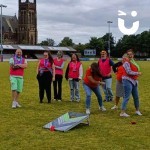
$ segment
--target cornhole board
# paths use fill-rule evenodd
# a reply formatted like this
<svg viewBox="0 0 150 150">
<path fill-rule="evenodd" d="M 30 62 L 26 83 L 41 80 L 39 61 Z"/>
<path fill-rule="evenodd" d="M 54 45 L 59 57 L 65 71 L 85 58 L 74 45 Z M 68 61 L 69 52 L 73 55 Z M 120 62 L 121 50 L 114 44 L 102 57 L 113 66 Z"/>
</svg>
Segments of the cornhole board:
<svg viewBox="0 0 150 150">
<path fill-rule="evenodd" d="M 68 112 L 66 113 L 54 120 L 50 122 L 43 126 L 43 128 L 50 129 L 52 127 L 56 128 L 55 129 L 55 130 L 62 131 L 66 132 L 67 131 L 82 123 L 85 123 L 85 124 L 89 125 L 89 115 L 81 113 L 72 112 Z M 86 121 L 86 123 L 84 122 Z"/>
</svg>

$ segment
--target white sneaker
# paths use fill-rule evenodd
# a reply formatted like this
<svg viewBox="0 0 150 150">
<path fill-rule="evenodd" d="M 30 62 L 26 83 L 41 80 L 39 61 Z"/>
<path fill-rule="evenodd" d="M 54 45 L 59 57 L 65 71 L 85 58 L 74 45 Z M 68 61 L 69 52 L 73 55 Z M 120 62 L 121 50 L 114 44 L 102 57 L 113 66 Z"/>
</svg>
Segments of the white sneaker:
<svg viewBox="0 0 150 150">
<path fill-rule="evenodd" d="M 106 111 L 106 108 L 103 106 L 98 108 L 102 111 Z"/>
<path fill-rule="evenodd" d="M 120 113 L 120 117 L 129 117 L 131 115 L 129 115 L 124 112 L 125 113 Z"/>
<path fill-rule="evenodd" d="M 76 99 L 76 102 L 80 102 L 80 99 Z"/>
<path fill-rule="evenodd" d="M 134 113 L 140 116 L 142 116 L 141 112 L 139 111 L 137 111 Z"/>
<path fill-rule="evenodd" d="M 87 108 L 86 110 L 86 114 L 89 115 L 90 113 L 90 109 Z"/>
<path fill-rule="evenodd" d="M 75 101 L 73 100 L 75 99 L 70 99 L 71 102 Z"/>
<path fill-rule="evenodd" d="M 13 101 L 12 104 L 12 108 L 16 108 L 17 107 L 16 102 L 17 101 Z"/>
<path fill-rule="evenodd" d="M 118 106 L 114 105 L 111 109 L 113 110 L 118 109 Z"/>
<path fill-rule="evenodd" d="M 20 107 L 18 108 L 22 107 L 17 101 L 16 103 L 16 107 Z"/>
</svg>

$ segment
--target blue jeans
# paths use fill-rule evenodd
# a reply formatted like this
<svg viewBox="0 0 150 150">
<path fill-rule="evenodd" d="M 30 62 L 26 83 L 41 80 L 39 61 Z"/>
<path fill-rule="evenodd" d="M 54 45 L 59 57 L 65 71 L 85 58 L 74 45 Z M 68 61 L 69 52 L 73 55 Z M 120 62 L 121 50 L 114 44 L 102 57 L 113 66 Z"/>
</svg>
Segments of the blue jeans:
<svg viewBox="0 0 150 150">
<path fill-rule="evenodd" d="M 105 85 L 102 86 L 105 96 L 106 101 L 112 100 L 113 98 L 113 93 L 111 88 L 112 84 L 112 78 L 108 78 L 110 79 L 106 79 L 102 80 L 105 82 Z"/>
<path fill-rule="evenodd" d="M 124 91 L 124 96 L 122 104 L 122 110 L 125 110 L 126 108 L 126 106 L 129 100 L 131 93 L 132 95 L 134 100 L 134 104 L 136 109 L 139 109 L 139 101 L 138 88 L 137 84 L 135 85 L 134 85 L 128 80 L 124 79 L 122 80 Z"/>
<path fill-rule="evenodd" d="M 86 108 L 90 108 L 91 103 L 91 99 L 92 91 L 94 92 L 97 97 L 98 102 L 100 107 L 104 106 L 103 105 L 102 98 L 100 91 L 100 87 L 98 86 L 95 88 L 91 88 L 85 84 L 83 82 L 83 87 L 85 91 L 86 95 Z"/>
<path fill-rule="evenodd" d="M 79 86 L 79 81 L 71 80 L 69 80 L 70 92 L 70 99 L 73 100 L 75 99 L 78 100 L 80 99 Z"/>
</svg>

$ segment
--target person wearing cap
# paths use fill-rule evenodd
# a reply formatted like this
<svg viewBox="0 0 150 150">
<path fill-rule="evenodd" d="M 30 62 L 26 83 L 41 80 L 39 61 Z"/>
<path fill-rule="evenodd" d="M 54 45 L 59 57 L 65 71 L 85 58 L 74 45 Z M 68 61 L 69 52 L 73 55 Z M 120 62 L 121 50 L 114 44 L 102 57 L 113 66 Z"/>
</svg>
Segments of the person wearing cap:
<svg viewBox="0 0 150 150">
<path fill-rule="evenodd" d="M 127 59 L 123 64 L 124 71 L 122 77 L 122 82 L 124 90 L 124 96 L 122 104 L 120 116 L 123 117 L 129 117 L 129 115 L 124 111 L 126 111 L 126 107 L 129 100 L 131 94 L 132 94 L 134 102 L 135 110 L 136 108 L 135 114 L 139 115 L 140 116 L 142 115 L 140 111 L 139 110 L 139 102 L 138 85 L 138 80 L 137 82 L 138 77 L 143 73 L 140 72 L 140 68 L 136 61 L 134 59 L 134 53 L 132 49 L 131 49 L 127 51 L 127 56 L 128 54 L 129 62 Z"/>
<path fill-rule="evenodd" d="M 23 89 L 23 83 L 24 69 L 28 68 L 27 67 L 27 62 L 22 56 L 22 51 L 21 49 L 17 49 L 14 56 L 12 58 L 11 57 L 9 61 L 10 67 L 10 79 L 12 94 L 12 100 L 13 100 L 12 104 L 12 108 L 14 108 L 21 107 L 21 106 L 18 101 L 19 101 L 19 96 Z"/>
<path fill-rule="evenodd" d="M 104 50 L 102 50 L 100 54 L 101 56 L 98 62 L 99 68 L 101 70 L 102 78 L 105 83 L 105 85 L 102 85 L 105 96 L 105 100 L 103 100 L 108 102 L 113 100 L 113 96 L 112 87 L 111 88 L 112 84 L 112 74 L 111 76 L 112 72 L 112 67 L 114 64 L 114 62 L 107 56 L 107 52 Z"/>
<path fill-rule="evenodd" d="M 82 78 L 83 74 L 83 69 L 82 64 L 79 59 L 77 54 L 72 54 L 71 56 L 71 60 L 68 64 L 65 75 L 66 80 L 69 80 L 70 92 L 70 99 L 71 103 L 73 101 L 79 102 L 80 100 L 79 82 Z"/>
<path fill-rule="evenodd" d="M 56 100 L 61 101 L 62 99 L 62 86 L 63 72 L 64 64 L 63 53 L 62 51 L 58 51 L 57 56 L 58 57 L 54 58 L 55 72 L 55 81 L 53 81 L 54 96 L 54 100 Z"/>
</svg>

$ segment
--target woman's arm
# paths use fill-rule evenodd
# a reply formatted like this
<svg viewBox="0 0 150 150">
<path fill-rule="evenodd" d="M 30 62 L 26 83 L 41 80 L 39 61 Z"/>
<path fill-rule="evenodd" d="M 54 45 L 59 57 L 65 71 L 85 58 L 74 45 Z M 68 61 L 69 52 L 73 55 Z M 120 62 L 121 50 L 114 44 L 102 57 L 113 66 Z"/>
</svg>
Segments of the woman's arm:
<svg viewBox="0 0 150 150">
<path fill-rule="evenodd" d="M 96 84 L 100 84 L 100 81 L 96 81 L 92 76 L 87 76 L 88 80 L 93 83 Z"/>
<path fill-rule="evenodd" d="M 140 72 L 138 72 L 132 71 L 130 66 L 129 62 L 125 62 L 123 65 L 123 66 L 125 70 L 128 75 L 140 75 Z"/>
<path fill-rule="evenodd" d="M 37 75 L 39 71 L 40 60 L 37 65 L 36 71 Z"/>
<path fill-rule="evenodd" d="M 53 79 L 51 80 L 55 81 L 55 66 L 53 62 L 52 67 Z"/>
<path fill-rule="evenodd" d="M 83 73 L 83 67 L 81 63 L 79 70 L 79 79 L 82 79 Z"/>
<path fill-rule="evenodd" d="M 55 68 L 60 69 L 62 70 L 64 67 L 64 61 L 61 66 L 56 66 L 55 64 Z"/>
</svg>

